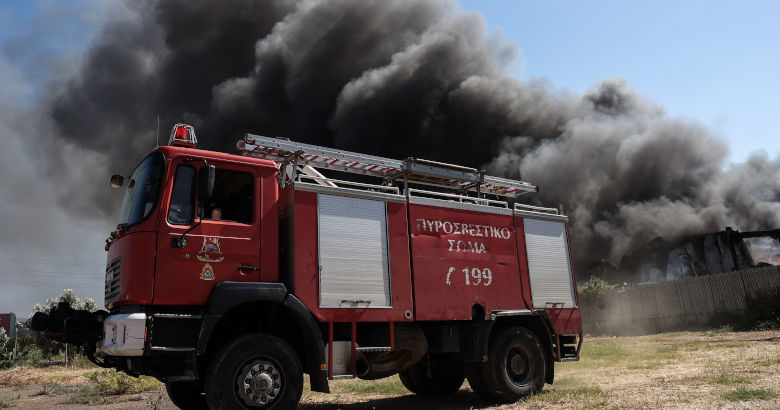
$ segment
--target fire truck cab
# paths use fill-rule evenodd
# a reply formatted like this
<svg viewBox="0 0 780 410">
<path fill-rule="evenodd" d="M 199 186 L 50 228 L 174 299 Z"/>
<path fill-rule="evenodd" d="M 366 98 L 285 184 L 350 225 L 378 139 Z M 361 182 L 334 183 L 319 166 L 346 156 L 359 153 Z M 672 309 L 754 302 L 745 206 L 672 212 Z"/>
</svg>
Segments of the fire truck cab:
<svg viewBox="0 0 780 410">
<path fill-rule="evenodd" d="M 144 157 L 129 178 L 114 177 L 111 184 L 125 189 L 117 228 L 106 243 L 105 312 L 72 311 L 66 304 L 32 318 L 32 327 L 57 339 L 82 344 L 95 363 L 137 375 L 149 374 L 163 381 L 173 402 L 181 408 L 291 408 L 301 399 L 304 373 L 309 375 L 312 391 L 328 392 L 328 380 L 347 378 L 377 379 L 399 374 L 404 385 L 416 394 L 450 394 L 459 390 L 465 379 L 480 398 L 512 402 L 553 382 L 554 362 L 578 360 L 582 333 L 567 218 L 555 209 L 519 204 L 516 198 L 539 189 L 530 183 L 488 176 L 480 170 L 412 158 L 396 160 L 248 134 L 236 145 L 240 156 L 198 149 L 193 128 L 179 123 L 172 131 L 170 146 L 159 147 Z M 318 169 L 343 178 L 325 177 Z"/>
</svg>

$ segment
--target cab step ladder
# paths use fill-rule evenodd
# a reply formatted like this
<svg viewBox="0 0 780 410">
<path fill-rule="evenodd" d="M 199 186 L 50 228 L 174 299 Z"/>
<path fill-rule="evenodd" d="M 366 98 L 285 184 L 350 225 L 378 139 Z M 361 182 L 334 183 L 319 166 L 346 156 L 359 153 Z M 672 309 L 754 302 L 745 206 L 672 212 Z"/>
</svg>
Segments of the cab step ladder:
<svg viewBox="0 0 780 410">
<path fill-rule="evenodd" d="M 327 371 L 329 380 L 349 379 L 357 377 L 357 357 L 358 353 L 369 352 L 391 352 L 395 350 L 395 337 L 394 332 L 395 322 L 388 322 L 389 332 L 389 346 L 358 347 L 357 342 L 357 321 L 346 322 L 350 324 L 351 336 L 350 342 L 351 346 L 350 353 L 350 364 L 351 374 L 334 374 L 333 358 L 334 330 L 334 322 L 328 322 L 328 349 L 327 353 L 328 367 Z"/>
</svg>

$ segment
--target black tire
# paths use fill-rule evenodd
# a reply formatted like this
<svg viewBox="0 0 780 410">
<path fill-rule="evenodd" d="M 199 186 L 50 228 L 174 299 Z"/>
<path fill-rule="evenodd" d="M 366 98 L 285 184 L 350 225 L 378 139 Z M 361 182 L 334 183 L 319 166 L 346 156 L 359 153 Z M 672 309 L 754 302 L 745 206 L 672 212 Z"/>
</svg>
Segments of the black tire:
<svg viewBox="0 0 780 410">
<path fill-rule="evenodd" d="M 513 402 L 525 396 L 539 392 L 544 385 L 546 372 L 544 351 L 540 341 L 534 333 L 524 327 L 510 327 L 502 330 L 491 339 L 487 363 L 481 363 L 481 375 L 488 394 L 501 401 L 508 402 Z"/>
<path fill-rule="evenodd" d="M 468 363 L 466 370 L 466 376 L 470 387 L 479 398 L 489 401 L 495 401 L 498 397 L 490 391 L 486 385 L 483 378 L 481 363 Z"/>
<path fill-rule="evenodd" d="M 205 397 L 200 386 L 196 383 L 192 382 L 175 382 L 173 383 L 165 383 L 168 395 L 173 404 L 184 410 L 197 410 L 208 409 Z"/>
<path fill-rule="evenodd" d="M 410 368 L 399 373 L 400 380 L 407 389 L 412 392 L 419 395 L 445 395 L 452 394 L 458 391 L 462 385 L 465 377 L 461 363 L 455 362 L 448 362 L 441 360 L 431 360 L 424 358 Z"/>
<path fill-rule="evenodd" d="M 300 361 L 293 349 L 285 342 L 277 337 L 267 334 L 255 333 L 240 337 L 223 347 L 217 354 L 210 365 L 205 384 L 207 402 L 210 409 L 231 409 L 254 408 L 248 404 L 255 396 L 257 401 L 265 398 L 265 403 L 260 409 L 290 409 L 296 407 L 301 397 L 303 386 L 303 378 Z"/>
</svg>

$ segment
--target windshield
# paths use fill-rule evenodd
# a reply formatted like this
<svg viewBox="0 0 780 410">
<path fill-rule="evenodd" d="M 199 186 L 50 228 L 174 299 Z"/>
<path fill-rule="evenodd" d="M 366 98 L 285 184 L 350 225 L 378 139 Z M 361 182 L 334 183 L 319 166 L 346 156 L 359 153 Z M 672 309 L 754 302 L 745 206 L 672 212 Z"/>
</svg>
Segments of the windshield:
<svg viewBox="0 0 780 410">
<path fill-rule="evenodd" d="M 163 156 L 159 153 L 154 153 L 146 158 L 135 170 L 129 180 L 119 214 L 118 224 L 128 226 L 136 224 L 144 220 L 151 212 L 157 200 L 160 191 L 164 162 Z"/>
</svg>

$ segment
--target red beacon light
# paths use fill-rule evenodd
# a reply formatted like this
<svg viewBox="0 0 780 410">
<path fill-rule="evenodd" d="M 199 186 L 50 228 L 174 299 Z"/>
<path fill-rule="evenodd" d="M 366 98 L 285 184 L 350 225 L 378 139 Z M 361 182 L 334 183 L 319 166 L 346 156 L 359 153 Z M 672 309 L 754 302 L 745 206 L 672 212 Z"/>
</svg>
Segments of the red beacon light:
<svg viewBox="0 0 780 410">
<path fill-rule="evenodd" d="M 195 135 L 194 129 L 192 126 L 185 124 L 179 123 L 173 126 L 169 140 L 169 145 L 192 148 L 195 148 L 197 145 L 197 139 Z"/>
</svg>

